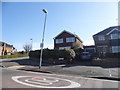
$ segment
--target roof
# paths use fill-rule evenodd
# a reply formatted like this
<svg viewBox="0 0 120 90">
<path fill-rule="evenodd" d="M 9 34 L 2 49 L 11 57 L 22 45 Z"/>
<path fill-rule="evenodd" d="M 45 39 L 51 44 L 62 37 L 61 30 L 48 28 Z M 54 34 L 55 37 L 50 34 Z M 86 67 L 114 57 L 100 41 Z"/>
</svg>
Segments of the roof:
<svg viewBox="0 0 120 90">
<path fill-rule="evenodd" d="M 99 35 L 106 35 L 104 34 L 108 35 L 112 32 L 116 30 L 119 31 L 120 31 L 120 26 L 112 26 L 114 27 L 110 27 L 102 31 L 101 31 L 94 35 L 92 36 Z"/>
<path fill-rule="evenodd" d="M 3 43 L 7 45 L 5 46 L 12 47 L 14 46 L 9 44 L 8 44 L 4 42 L 0 41 L 0 44 L 4 44 Z"/>
<path fill-rule="evenodd" d="M 54 38 L 54 39 L 58 37 L 60 35 L 65 32 L 70 34 L 77 38 L 78 39 L 83 43 L 83 41 L 78 37 L 79 36 L 68 31 L 65 30 L 63 31 L 55 37 Z"/>
</svg>

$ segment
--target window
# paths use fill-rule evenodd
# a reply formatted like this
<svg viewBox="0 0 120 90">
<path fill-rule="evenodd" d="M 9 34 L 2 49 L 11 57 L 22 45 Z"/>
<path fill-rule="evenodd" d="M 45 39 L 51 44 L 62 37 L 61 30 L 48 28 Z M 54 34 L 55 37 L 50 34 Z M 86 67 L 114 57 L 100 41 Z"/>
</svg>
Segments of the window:
<svg viewBox="0 0 120 90">
<path fill-rule="evenodd" d="M 120 46 L 112 46 L 112 53 L 116 53 L 120 52 Z"/>
<path fill-rule="evenodd" d="M 3 43 L 0 43 L 0 46 L 3 46 Z"/>
<path fill-rule="evenodd" d="M 56 39 L 56 43 L 63 43 L 63 39 Z"/>
<path fill-rule="evenodd" d="M 66 48 L 69 49 L 71 49 L 71 46 L 68 46 L 64 47 L 59 47 L 59 50 L 62 50 Z"/>
<path fill-rule="evenodd" d="M 66 42 L 75 42 L 75 37 L 68 37 L 70 38 L 66 38 Z"/>
<path fill-rule="evenodd" d="M 102 35 L 101 34 L 98 38 L 100 41 L 105 40 L 105 37 Z"/>
<path fill-rule="evenodd" d="M 117 34 L 111 34 L 110 37 L 112 39 L 120 39 L 120 34 L 116 33 Z"/>
</svg>

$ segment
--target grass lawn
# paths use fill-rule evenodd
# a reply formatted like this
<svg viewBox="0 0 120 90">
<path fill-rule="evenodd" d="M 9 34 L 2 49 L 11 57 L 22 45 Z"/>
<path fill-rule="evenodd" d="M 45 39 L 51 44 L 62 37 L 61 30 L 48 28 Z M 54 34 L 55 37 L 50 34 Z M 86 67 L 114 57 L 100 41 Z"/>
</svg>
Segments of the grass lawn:
<svg viewBox="0 0 120 90">
<path fill-rule="evenodd" d="M 5 55 L 0 57 L 1 59 L 12 58 L 16 58 L 23 57 L 27 57 L 29 55 L 27 54 L 17 54 L 13 55 Z"/>
</svg>

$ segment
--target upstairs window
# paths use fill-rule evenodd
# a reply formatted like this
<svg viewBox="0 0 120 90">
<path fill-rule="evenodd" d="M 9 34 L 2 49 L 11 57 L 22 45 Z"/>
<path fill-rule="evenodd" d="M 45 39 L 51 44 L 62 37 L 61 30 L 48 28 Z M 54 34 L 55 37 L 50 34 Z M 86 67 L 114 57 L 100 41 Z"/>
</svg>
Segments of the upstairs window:
<svg viewBox="0 0 120 90">
<path fill-rule="evenodd" d="M 100 35 L 98 38 L 98 40 L 102 41 L 106 40 L 105 39 L 104 35 Z"/>
<path fill-rule="evenodd" d="M 120 39 L 120 34 L 118 33 L 114 34 L 112 34 L 110 35 L 110 39 Z"/>
<path fill-rule="evenodd" d="M 66 38 L 66 42 L 75 42 L 75 37 L 68 37 L 70 38 Z"/>
<path fill-rule="evenodd" d="M 116 53 L 120 52 L 120 46 L 112 46 L 112 53 Z"/>
<path fill-rule="evenodd" d="M 59 43 L 63 43 L 63 39 L 56 39 L 56 43 L 58 44 Z"/>
</svg>

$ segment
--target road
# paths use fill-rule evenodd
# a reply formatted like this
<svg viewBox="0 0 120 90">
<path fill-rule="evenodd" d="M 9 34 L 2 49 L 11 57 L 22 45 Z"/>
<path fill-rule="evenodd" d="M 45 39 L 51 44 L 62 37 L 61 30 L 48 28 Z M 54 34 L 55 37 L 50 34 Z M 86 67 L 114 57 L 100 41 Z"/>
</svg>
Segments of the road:
<svg viewBox="0 0 120 90">
<path fill-rule="evenodd" d="M 42 65 L 42 66 L 41 70 L 46 72 L 46 71 L 57 74 L 74 75 L 72 76 L 76 75 L 86 77 L 109 77 L 118 78 L 118 71 L 119 67 L 108 67 L 94 66 L 87 62 L 81 62 L 77 64 L 63 65 L 53 65 L 49 64 L 45 65 L 47 64 Z M 27 57 L 28 58 L 24 57 L 26 58 L 10 59 L 6 59 L 0 60 L 0 66 L 6 68 L 16 69 L 21 70 L 26 70 L 39 72 L 40 70 L 38 68 L 39 64 L 40 63 L 34 60 L 31 60 Z"/>
<path fill-rule="evenodd" d="M 63 75 L 51 74 L 43 73 L 31 72 L 27 71 L 23 71 L 8 69 L 1 68 L 2 70 L 2 88 L 118 88 L 118 81 L 106 80 L 102 80 L 89 78 L 73 76 Z"/>
</svg>

